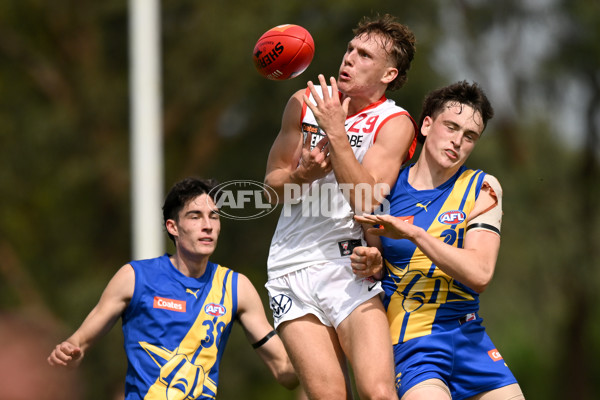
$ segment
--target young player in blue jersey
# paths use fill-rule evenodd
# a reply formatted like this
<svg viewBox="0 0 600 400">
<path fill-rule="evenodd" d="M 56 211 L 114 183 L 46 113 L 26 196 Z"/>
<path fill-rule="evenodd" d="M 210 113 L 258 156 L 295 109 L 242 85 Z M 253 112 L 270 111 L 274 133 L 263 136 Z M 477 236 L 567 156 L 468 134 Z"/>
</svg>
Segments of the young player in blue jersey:
<svg viewBox="0 0 600 400">
<path fill-rule="evenodd" d="M 425 140 L 417 162 L 402 170 L 389 196 L 389 213 L 355 217 L 366 226 L 370 244 L 377 246 L 356 248 L 352 257 L 354 272 L 359 276 L 381 276 L 385 293 L 384 298 L 394 349 L 397 391 L 402 400 L 452 400 L 469 399 L 503 400 L 524 398 L 518 383 L 483 327 L 479 312 L 479 293 L 483 292 L 492 278 L 499 250 L 502 213 L 502 189 L 496 178 L 479 170 L 466 169 L 464 164 L 480 138 L 488 120 L 493 116 L 493 109 L 480 86 L 462 81 L 432 92 L 425 99 L 420 120 L 421 133 Z"/>
<path fill-rule="evenodd" d="M 214 399 L 217 393 L 219 364 L 234 322 L 238 320 L 244 328 L 247 338 L 280 384 L 290 389 L 298 386 L 298 380 L 281 341 L 268 321 L 258 293 L 247 277 L 210 261 L 220 233 L 220 221 L 213 191 L 215 181 L 187 178 L 175 184 L 166 197 L 163 209 L 164 223 L 168 234 L 176 249 L 174 254 L 146 260 L 132 261 L 121 268 L 109 282 L 98 303 L 74 334 L 55 348 L 47 359 L 52 366 L 77 366 L 93 343 L 112 328 L 118 318 L 122 318 L 125 349 L 128 361 L 125 391 L 125 399 Z"/>
</svg>

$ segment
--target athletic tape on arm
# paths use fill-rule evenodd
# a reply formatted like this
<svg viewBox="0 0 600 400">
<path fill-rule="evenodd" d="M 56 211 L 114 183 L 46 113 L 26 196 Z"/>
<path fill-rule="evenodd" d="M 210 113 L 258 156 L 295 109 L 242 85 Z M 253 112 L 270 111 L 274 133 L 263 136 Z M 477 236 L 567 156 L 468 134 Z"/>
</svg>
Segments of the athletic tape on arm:
<svg viewBox="0 0 600 400">
<path fill-rule="evenodd" d="M 502 219 L 502 189 L 498 180 L 493 176 L 488 174 L 484 179 L 482 190 L 489 190 L 490 195 L 496 200 L 496 204 L 492 206 L 468 222 L 467 231 L 471 229 L 485 229 L 496 233 L 500 236 L 500 231 Z"/>
</svg>

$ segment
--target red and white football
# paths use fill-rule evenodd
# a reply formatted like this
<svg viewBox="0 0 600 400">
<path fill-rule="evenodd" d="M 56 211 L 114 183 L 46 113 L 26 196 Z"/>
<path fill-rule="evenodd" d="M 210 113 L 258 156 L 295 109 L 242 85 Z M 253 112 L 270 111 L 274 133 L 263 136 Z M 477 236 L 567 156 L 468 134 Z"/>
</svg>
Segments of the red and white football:
<svg viewBox="0 0 600 400">
<path fill-rule="evenodd" d="M 313 38 L 307 30 L 299 25 L 285 24 L 270 29 L 261 36 L 254 47 L 253 57 L 255 66 L 258 72 L 265 77 L 272 80 L 285 80 L 293 78 L 301 74 L 311 64 L 314 54 L 315 48 Z"/>
</svg>

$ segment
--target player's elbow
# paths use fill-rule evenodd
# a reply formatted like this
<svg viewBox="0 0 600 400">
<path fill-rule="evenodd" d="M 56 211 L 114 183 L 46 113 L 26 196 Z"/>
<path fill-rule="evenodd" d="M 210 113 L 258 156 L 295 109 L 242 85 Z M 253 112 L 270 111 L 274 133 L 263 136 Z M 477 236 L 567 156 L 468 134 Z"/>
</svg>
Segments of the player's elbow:
<svg viewBox="0 0 600 400">
<path fill-rule="evenodd" d="M 469 287 L 479 294 L 484 292 L 487 288 L 491 282 L 493 275 L 493 270 L 491 271 L 482 271 L 474 276 L 469 285 Z"/>
<path fill-rule="evenodd" d="M 286 388 L 286 389 L 291 390 L 295 389 L 299 384 L 299 380 L 292 365 L 289 361 L 283 366 L 274 371 L 273 372 L 276 380 L 280 384 Z"/>
<path fill-rule="evenodd" d="M 471 287 L 475 292 L 479 294 L 483 293 L 486 289 L 488 285 L 486 284 L 472 284 Z"/>
<path fill-rule="evenodd" d="M 262 196 L 265 201 L 272 205 L 276 205 L 283 202 L 285 197 L 284 189 L 285 185 L 279 182 L 267 175 L 264 180 L 263 185 Z"/>
</svg>

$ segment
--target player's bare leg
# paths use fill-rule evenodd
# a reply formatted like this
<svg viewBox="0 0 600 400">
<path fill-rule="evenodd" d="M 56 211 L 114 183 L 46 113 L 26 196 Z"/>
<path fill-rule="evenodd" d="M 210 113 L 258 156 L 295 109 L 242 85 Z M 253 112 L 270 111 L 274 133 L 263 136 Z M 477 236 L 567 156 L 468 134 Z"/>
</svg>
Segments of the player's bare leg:
<svg viewBox="0 0 600 400">
<path fill-rule="evenodd" d="M 405 393 L 401 400 L 451 400 L 451 393 L 447 386 L 440 379 L 429 379 L 424 381 L 423 381 L 414 386 Z"/>
<path fill-rule="evenodd" d="M 324 326 L 314 315 L 308 314 L 300 318 L 282 323 L 278 328 L 279 334 L 285 346 L 291 361 L 295 368 L 307 397 L 312 400 L 346 399 L 351 400 L 352 396 L 351 388 L 346 360 L 338 340 L 335 330 L 331 327 Z"/>
<path fill-rule="evenodd" d="M 501 388 L 482 393 L 475 396 L 469 398 L 469 400 L 524 400 L 525 398 L 519 385 L 520 384 L 515 383 Z"/>
<path fill-rule="evenodd" d="M 357 389 L 360 399 L 382 399 L 389 400 L 398 398 L 396 393 L 395 385 L 393 355 L 388 322 L 382 303 L 378 297 L 374 297 L 359 306 L 339 325 L 337 330 L 341 345 L 347 354 L 353 369 Z"/>
</svg>

